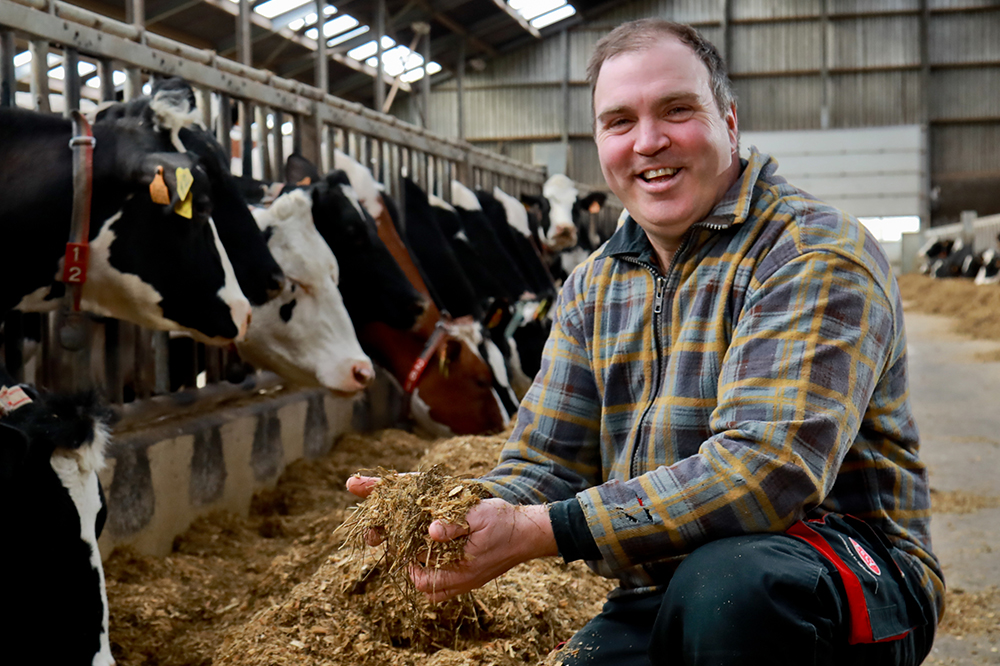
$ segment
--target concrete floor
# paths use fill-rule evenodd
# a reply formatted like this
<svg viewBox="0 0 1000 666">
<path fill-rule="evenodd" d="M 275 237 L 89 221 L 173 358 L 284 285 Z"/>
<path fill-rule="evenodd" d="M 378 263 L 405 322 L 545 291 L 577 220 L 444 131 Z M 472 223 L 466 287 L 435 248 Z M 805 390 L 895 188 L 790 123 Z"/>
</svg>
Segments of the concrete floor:
<svg viewBox="0 0 1000 666">
<path fill-rule="evenodd" d="M 1000 496 L 1000 362 L 982 362 L 976 355 L 1000 349 L 1000 342 L 970 340 L 952 332 L 952 320 L 943 317 L 906 313 L 912 395 L 922 442 L 921 455 L 929 466 L 932 488 L 941 491 L 963 491 L 984 496 Z M 932 524 L 932 538 L 935 551 L 941 561 L 949 589 L 973 592 L 1000 585 L 1000 507 L 964 514 L 935 514 Z M 998 607 L 984 610 L 995 613 L 997 628 L 988 635 L 939 635 L 926 664 L 964 666 L 1000 666 L 1000 605 L 998 601 Z"/>
</svg>

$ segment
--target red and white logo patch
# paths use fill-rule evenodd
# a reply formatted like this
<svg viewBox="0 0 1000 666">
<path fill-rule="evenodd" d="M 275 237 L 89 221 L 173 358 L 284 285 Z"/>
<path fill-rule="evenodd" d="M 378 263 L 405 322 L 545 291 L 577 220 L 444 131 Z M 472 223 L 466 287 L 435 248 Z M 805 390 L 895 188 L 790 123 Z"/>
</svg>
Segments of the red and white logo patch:
<svg viewBox="0 0 1000 666">
<path fill-rule="evenodd" d="M 849 537 L 851 543 L 859 556 L 867 567 L 875 574 L 880 576 L 881 574 L 880 568 L 870 555 L 867 553 L 857 541 Z"/>
</svg>

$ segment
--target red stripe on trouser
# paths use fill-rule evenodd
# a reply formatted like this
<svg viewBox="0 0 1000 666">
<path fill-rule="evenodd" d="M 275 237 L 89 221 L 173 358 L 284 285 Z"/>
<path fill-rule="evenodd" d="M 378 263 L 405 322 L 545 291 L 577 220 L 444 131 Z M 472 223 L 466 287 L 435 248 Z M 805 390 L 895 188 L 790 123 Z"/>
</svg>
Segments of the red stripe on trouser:
<svg viewBox="0 0 1000 666">
<path fill-rule="evenodd" d="M 873 643 L 872 629 L 866 601 L 861 583 L 854 572 L 849 568 L 820 534 L 802 522 L 796 522 L 787 532 L 811 545 L 832 563 L 840 575 L 846 592 L 850 616 L 850 629 L 849 644 L 866 643 Z"/>
</svg>

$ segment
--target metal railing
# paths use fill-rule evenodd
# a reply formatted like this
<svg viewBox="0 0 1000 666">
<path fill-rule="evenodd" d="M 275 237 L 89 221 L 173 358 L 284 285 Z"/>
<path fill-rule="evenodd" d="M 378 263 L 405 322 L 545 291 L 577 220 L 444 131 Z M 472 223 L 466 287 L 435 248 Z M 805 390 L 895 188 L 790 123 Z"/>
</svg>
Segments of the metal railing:
<svg viewBox="0 0 1000 666">
<path fill-rule="evenodd" d="M 240 124 L 251 131 L 240 131 L 238 166 L 265 180 L 282 180 L 285 156 L 290 148 L 303 154 L 325 171 L 335 167 L 335 149 L 339 149 L 369 167 L 391 196 L 401 193 L 401 177 L 408 176 L 426 190 L 450 201 L 450 181 L 455 178 L 472 187 L 490 189 L 496 185 L 515 196 L 540 193 L 546 171 L 432 132 L 325 93 L 317 88 L 241 64 L 59 0 L 0 0 L 0 103 L 15 104 L 18 79 L 29 78 L 31 107 L 48 112 L 50 93 L 61 94 L 66 109 L 79 108 L 82 100 L 114 100 L 118 93 L 111 84 L 116 71 L 125 71 L 125 97 L 137 94 L 150 77 L 180 76 L 193 85 L 206 126 L 213 127 L 225 150 L 232 150 L 231 104 L 238 103 Z M 232 367 L 235 352 L 188 342 L 117 320 L 90 317 L 90 344 L 77 353 L 62 349 L 58 339 L 58 314 L 24 315 L 14 312 L 4 320 L 4 355 L 8 370 L 20 380 L 53 389 L 76 385 L 66 379 L 85 375 L 115 403 L 136 403 L 175 391 L 177 381 L 191 390 L 224 384 L 228 368 Z M 18 76 L 13 60 L 18 44 L 26 42 L 32 53 L 30 77 Z M 55 81 L 48 76 L 48 50 L 62 51 L 65 78 Z M 79 63 L 89 63 L 102 84 L 94 89 L 81 80 Z M 243 383 L 246 392 L 275 384 L 274 378 L 258 374 L 254 381 Z M 170 347 L 193 344 L 182 357 L 191 361 L 182 368 L 171 358 Z M 26 329 L 38 328 L 39 348 L 24 347 Z M 137 404 L 132 411 L 145 411 Z M 286 123 L 293 124 L 287 136 Z"/>
</svg>

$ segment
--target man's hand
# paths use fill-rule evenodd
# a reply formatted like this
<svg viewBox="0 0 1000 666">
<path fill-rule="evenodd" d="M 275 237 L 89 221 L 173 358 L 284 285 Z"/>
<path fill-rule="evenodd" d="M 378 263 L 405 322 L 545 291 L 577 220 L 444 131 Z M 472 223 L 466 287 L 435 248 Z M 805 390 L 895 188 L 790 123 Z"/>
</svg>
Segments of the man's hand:
<svg viewBox="0 0 1000 666">
<path fill-rule="evenodd" d="M 468 534 L 465 553 L 467 559 L 440 569 L 426 568 L 416 565 L 411 566 L 410 575 L 416 587 L 432 602 L 439 602 L 480 587 L 519 564 L 538 557 L 557 555 L 558 551 L 547 510 L 544 505 L 515 506 L 500 499 L 486 499 L 470 510 L 466 515 L 467 529 L 434 520 L 428 531 L 433 541 L 444 542 Z"/>
<path fill-rule="evenodd" d="M 375 487 L 381 480 L 377 477 L 372 477 L 357 475 L 349 477 L 346 486 L 348 491 L 362 499 L 366 499 Z M 384 540 L 382 527 L 376 530 L 369 530 L 365 537 L 365 541 L 370 547 L 375 547 L 381 544 Z"/>
</svg>

